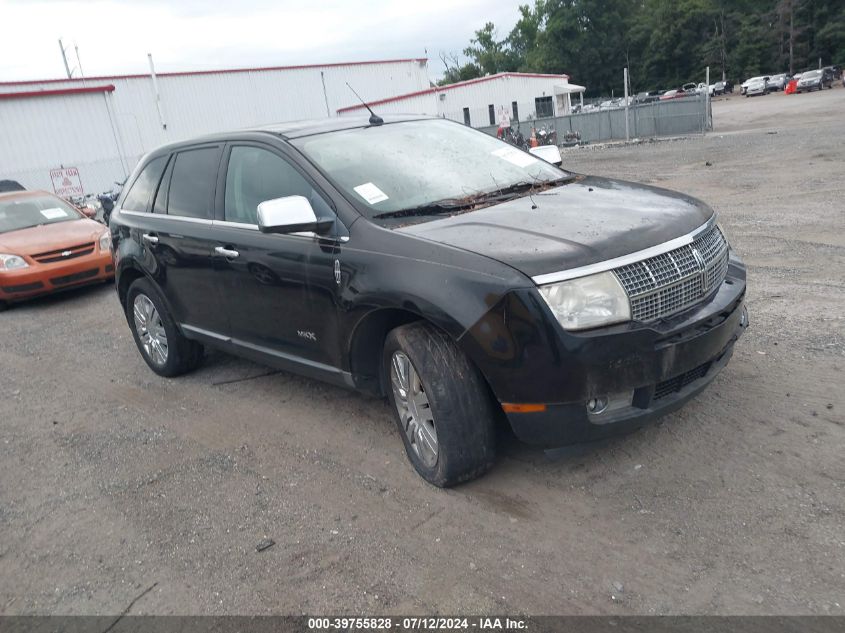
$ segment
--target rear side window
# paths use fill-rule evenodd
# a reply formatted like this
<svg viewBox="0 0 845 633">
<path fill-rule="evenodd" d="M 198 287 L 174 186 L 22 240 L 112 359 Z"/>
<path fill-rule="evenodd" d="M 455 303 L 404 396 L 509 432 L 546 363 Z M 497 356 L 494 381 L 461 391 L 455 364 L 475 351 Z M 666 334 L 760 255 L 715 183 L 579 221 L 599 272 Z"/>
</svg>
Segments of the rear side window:
<svg viewBox="0 0 845 633">
<path fill-rule="evenodd" d="M 163 156 L 154 159 L 146 165 L 134 183 L 123 201 L 122 208 L 126 210 L 138 212 L 147 212 L 152 195 L 158 184 L 166 165 L 167 157 Z"/>
<path fill-rule="evenodd" d="M 218 146 L 185 151 L 176 155 L 169 188 L 167 214 L 171 215 L 212 220 L 214 195 L 220 152 Z"/>
</svg>

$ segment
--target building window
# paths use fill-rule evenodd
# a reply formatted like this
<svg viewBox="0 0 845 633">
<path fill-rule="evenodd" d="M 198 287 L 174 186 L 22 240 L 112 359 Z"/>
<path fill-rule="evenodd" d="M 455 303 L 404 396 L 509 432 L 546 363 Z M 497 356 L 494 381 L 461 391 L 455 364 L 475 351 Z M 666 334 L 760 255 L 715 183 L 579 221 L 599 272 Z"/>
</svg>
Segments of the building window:
<svg viewBox="0 0 845 633">
<path fill-rule="evenodd" d="M 518 103 L 515 101 L 513 101 L 511 111 L 512 109 L 512 117 L 515 121 L 519 122 Z"/>
<path fill-rule="evenodd" d="M 463 115 L 464 123 L 467 127 L 471 125 L 470 115 L 470 111 L 468 107 L 464 107 L 463 110 Z"/>
<path fill-rule="evenodd" d="M 490 125 L 494 125 L 496 124 L 495 115 L 495 111 L 494 104 L 490 104 L 488 105 L 488 109 L 489 119 Z"/>
<path fill-rule="evenodd" d="M 546 118 L 554 116 L 554 111 L 553 100 L 551 96 L 541 97 L 535 98 L 536 118 Z"/>
</svg>

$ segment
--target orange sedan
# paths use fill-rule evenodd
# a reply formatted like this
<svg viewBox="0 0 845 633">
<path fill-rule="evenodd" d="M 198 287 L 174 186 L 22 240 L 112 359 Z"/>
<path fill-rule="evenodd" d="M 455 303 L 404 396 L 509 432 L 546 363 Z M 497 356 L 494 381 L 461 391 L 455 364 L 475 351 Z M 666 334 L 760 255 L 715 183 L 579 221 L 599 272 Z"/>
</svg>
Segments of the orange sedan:
<svg viewBox="0 0 845 633">
<path fill-rule="evenodd" d="M 110 234 L 107 227 L 89 218 L 64 200 L 44 191 L 21 191 L 0 194 L 0 310 L 4 309 L 9 303 L 82 285 L 108 280 L 114 276 Z"/>
</svg>

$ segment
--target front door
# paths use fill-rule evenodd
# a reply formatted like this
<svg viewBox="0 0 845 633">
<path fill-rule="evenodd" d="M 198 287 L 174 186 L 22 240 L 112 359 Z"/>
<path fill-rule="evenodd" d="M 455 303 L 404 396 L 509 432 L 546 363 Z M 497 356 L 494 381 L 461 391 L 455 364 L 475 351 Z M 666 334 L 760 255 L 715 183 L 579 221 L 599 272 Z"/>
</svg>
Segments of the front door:
<svg viewBox="0 0 845 633">
<path fill-rule="evenodd" d="M 337 331 L 337 295 L 339 287 L 335 278 L 335 261 L 339 259 L 340 241 L 311 234 L 262 234 L 257 227 L 257 205 L 264 201 L 292 195 L 301 195 L 307 197 L 319 218 L 332 218 L 339 225 L 326 197 L 285 157 L 266 146 L 243 144 L 229 147 L 226 167 L 223 220 L 215 223 L 215 239 L 226 252 L 219 256 L 221 265 L 220 286 L 225 298 L 233 343 L 286 360 L 312 367 L 319 371 L 333 373 L 340 367 L 340 352 Z"/>
</svg>

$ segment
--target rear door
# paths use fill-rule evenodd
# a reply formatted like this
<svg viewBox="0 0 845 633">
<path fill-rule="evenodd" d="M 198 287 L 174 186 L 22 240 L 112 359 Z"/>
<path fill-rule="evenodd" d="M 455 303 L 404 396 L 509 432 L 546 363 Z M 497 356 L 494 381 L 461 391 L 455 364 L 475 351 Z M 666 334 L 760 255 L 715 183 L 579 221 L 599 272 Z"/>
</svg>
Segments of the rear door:
<svg viewBox="0 0 845 633">
<path fill-rule="evenodd" d="M 227 336 L 228 324 L 215 274 L 221 263 L 215 255 L 216 242 L 213 235 L 213 226 L 216 186 L 223 146 L 217 143 L 182 149 L 171 156 L 155 197 L 142 239 L 145 247 L 156 261 L 157 280 L 165 295 L 177 321 L 188 330 L 196 330 L 208 335 Z"/>
<path fill-rule="evenodd" d="M 334 238 L 346 230 L 337 219 L 329 199 L 283 151 L 262 143 L 233 143 L 227 148 L 218 199 L 223 209 L 222 220 L 214 223 L 218 244 L 237 255 L 219 258 L 222 268 L 221 287 L 230 321 L 233 342 L 258 352 L 297 363 L 321 372 L 335 373 L 340 365 L 337 330 L 338 288 L 334 272 L 342 242 Z M 336 228 L 327 237 L 320 238 L 312 234 L 262 234 L 257 227 L 257 207 L 262 201 L 299 194 L 308 198 L 318 218 L 334 219 Z"/>
</svg>

